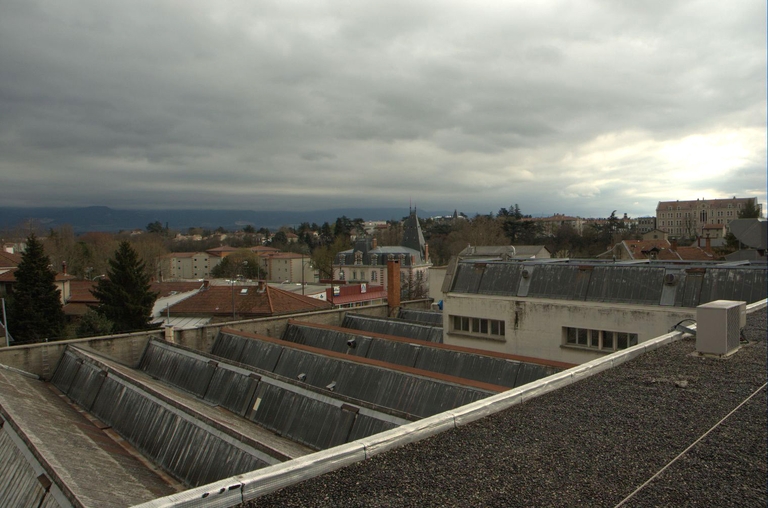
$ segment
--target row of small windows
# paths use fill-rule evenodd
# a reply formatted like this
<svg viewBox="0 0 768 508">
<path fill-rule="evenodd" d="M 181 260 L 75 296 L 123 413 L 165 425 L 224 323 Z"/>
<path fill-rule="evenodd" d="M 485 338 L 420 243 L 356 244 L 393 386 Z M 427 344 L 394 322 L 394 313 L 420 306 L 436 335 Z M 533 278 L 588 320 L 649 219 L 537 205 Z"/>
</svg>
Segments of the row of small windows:
<svg viewBox="0 0 768 508">
<path fill-rule="evenodd" d="M 352 276 L 351 280 L 354 281 L 361 280 L 365 280 L 366 276 L 364 271 L 359 272 L 360 277 L 358 280 L 358 272 L 355 270 L 352 271 Z M 378 271 L 370 271 L 370 279 L 372 283 L 378 281 Z M 344 270 L 339 271 L 339 280 L 345 280 L 346 275 Z"/>
<path fill-rule="evenodd" d="M 716 212 L 716 216 L 721 217 L 727 216 L 729 217 L 733 217 L 733 210 L 723 211 L 721 210 Z M 674 215 L 671 213 L 663 214 L 659 214 L 659 219 L 668 218 L 673 218 Z M 699 219 L 706 222 L 707 216 L 704 212 Z M 676 215 L 677 218 L 682 218 L 683 216 L 679 211 Z M 692 215 L 686 212 L 684 216 L 686 218 L 690 218 Z M 665 221 L 661 221 L 662 225 Z"/>
<path fill-rule="evenodd" d="M 492 337 L 503 338 L 505 334 L 505 322 L 502 320 L 497 320 L 481 318 L 473 318 L 461 316 L 451 316 L 450 320 L 452 327 L 452 331 L 470 333 L 476 335 L 484 335 Z"/>
<path fill-rule="evenodd" d="M 563 344 L 570 346 L 578 346 L 593 349 L 607 351 L 615 351 L 624 349 L 638 344 L 638 334 L 634 333 L 599 330 L 595 330 L 571 327 L 563 327 Z"/>
</svg>

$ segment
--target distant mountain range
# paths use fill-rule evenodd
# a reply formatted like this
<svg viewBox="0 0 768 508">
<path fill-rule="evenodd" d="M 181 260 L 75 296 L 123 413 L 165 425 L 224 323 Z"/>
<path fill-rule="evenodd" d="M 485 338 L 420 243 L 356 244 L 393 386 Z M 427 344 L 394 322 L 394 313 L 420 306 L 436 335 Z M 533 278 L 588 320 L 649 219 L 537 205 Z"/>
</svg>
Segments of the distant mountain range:
<svg viewBox="0 0 768 508">
<path fill-rule="evenodd" d="M 76 233 L 92 231 L 115 232 L 126 230 L 145 229 L 148 224 L 158 221 L 172 229 L 185 230 L 191 227 L 199 227 L 210 229 L 221 227 L 231 231 L 241 229 L 249 224 L 258 229 L 262 227 L 276 229 L 282 226 L 296 226 L 304 222 L 321 224 L 325 222 L 333 223 L 338 217 L 361 218 L 365 220 L 399 220 L 408 215 L 409 211 L 405 208 L 345 208 L 299 212 L 289 211 L 213 210 L 120 210 L 102 206 L 91 206 L 82 208 L 0 208 L 0 229 L 8 230 L 20 227 L 26 232 L 30 226 L 44 229 L 57 228 L 63 225 L 70 225 Z M 419 209 L 419 217 L 424 218 L 439 215 L 450 215 L 454 211 L 428 211 Z"/>
</svg>

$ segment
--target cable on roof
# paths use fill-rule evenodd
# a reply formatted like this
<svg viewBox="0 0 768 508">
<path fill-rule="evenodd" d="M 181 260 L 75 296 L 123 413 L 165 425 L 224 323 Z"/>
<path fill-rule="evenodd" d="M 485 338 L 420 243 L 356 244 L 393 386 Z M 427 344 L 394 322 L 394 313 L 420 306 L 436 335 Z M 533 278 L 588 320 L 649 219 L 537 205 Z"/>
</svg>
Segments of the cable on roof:
<svg viewBox="0 0 768 508">
<path fill-rule="evenodd" d="M 745 399 L 735 408 L 697 439 L 679 454 L 641 485 L 616 505 L 614 508 L 618 508 L 625 504 L 630 499 L 648 485 L 669 467 L 713 431 L 757 394 L 763 390 L 768 384 L 768 383 L 765 383 Z"/>
<path fill-rule="evenodd" d="M 686 327 L 681 324 L 689 321 L 694 324 L 696 324 L 695 319 L 687 318 L 682 320 L 669 329 L 670 332 L 677 331 L 688 333 L 695 336 L 696 334 L 696 330 Z"/>
</svg>

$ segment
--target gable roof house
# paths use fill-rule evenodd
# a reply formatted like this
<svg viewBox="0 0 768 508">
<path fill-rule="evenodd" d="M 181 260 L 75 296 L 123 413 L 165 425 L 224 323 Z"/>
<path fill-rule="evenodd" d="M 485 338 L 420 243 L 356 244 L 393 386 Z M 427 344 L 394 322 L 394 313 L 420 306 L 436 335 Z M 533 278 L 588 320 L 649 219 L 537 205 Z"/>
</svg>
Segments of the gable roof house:
<svg viewBox="0 0 768 508">
<path fill-rule="evenodd" d="M 242 319 L 273 316 L 319 310 L 330 309 L 331 305 L 325 301 L 288 292 L 268 285 L 260 281 L 258 285 L 232 285 L 210 286 L 196 294 L 168 307 L 168 314 L 172 317 L 210 316 L 214 322 L 227 320 L 231 320 L 233 316 Z"/>
</svg>

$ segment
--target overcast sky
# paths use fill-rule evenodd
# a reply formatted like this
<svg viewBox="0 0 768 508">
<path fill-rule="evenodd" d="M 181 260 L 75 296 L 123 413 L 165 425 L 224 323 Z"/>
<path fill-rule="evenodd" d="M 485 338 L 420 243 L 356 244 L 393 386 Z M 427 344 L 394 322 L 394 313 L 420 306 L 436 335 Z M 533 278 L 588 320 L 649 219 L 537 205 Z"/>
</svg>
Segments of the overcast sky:
<svg viewBox="0 0 768 508">
<path fill-rule="evenodd" d="M 225 208 L 299 210 L 416 204 L 421 209 L 489 212 L 518 202 L 525 213 L 606 216 L 613 210 L 633 216 L 652 215 L 659 200 L 755 196 L 766 202 L 766 1 L 708 1 L 507 1 L 391 0 L 384 2 L 152 0 L 0 0 L 0 206 L 60 206 L 105 205 L 117 208 Z"/>
</svg>

